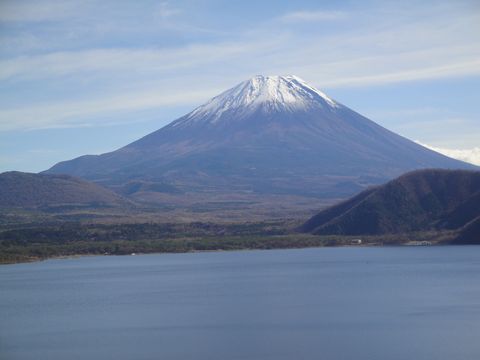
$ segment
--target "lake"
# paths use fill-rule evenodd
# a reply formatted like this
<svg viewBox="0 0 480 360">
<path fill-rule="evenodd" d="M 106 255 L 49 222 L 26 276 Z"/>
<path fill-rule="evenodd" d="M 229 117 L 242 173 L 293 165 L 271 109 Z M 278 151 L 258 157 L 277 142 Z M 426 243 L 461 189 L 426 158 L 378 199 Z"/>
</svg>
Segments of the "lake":
<svg viewBox="0 0 480 360">
<path fill-rule="evenodd" d="M 134 256 L 104 256 L 49 260 L 43 262 L 0 266 L 0 360 L 112 359 L 193 359 L 197 360 L 262 359 L 280 360 L 287 359 L 379 359 L 430 359 L 441 360 L 480 359 L 480 246 L 442 246 L 436 247 L 363 247 L 148 255 Z"/>
</svg>

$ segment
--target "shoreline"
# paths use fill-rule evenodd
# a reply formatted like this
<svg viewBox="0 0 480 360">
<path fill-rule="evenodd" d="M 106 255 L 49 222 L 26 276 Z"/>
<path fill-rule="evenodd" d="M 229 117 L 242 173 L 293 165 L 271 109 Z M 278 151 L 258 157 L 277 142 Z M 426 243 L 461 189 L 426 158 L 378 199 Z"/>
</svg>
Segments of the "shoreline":
<svg viewBox="0 0 480 360">
<path fill-rule="evenodd" d="M 435 247 L 440 246 L 455 246 L 455 244 L 438 243 L 434 243 L 427 245 L 416 245 L 400 242 L 398 243 L 391 243 L 387 244 L 381 243 L 351 244 L 327 245 L 305 246 L 276 247 L 266 248 L 250 248 L 250 247 L 230 249 L 218 249 L 198 250 L 151 252 L 140 252 L 121 254 L 114 254 L 82 253 L 67 255 L 50 256 L 41 258 L 39 257 L 33 257 L 11 262 L 0 262 L 0 266 L 5 265 L 23 264 L 41 262 L 51 260 L 75 259 L 85 257 L 104 257 L 117 256 L 121 257 L 128 256 L 156 255 L 167 254 L 183 254 L 206 253 L 232 252 L 251 251 L 285 250 L 323 248 L 362 248 L 385 247 L 424 247 L 431 246 Z"/>
<path fill-rule="evenodd" d="M 258 224 L 239 224 L 219 227 L 215 224 L 163 225 L 138 224 L 134 225 L 97 225 L 67 224 L 61 227 L 56 226 L 52 227 L 42 226 L 0 232 L 0 264 L 9 264 L 33 262 L 57 258 L 68 258 L 80 256 L 97 256 L 166 253 L 182 253 L 245 250 L 258 250 L 327 247 L 353 247 L 427 245 L 452 243 L 457 233 L 450 231 L 427 231 L 411 233 L 372 235 L 318 235 L 296 232 L 286 225 L 280 224 L 275 225 L 260 223 Z"/>
</svg>

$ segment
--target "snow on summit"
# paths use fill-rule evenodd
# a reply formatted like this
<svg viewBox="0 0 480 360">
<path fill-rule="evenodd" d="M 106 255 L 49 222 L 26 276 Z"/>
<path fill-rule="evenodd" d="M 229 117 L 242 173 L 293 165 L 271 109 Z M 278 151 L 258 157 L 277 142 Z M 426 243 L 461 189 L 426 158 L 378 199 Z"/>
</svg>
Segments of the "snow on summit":
<svg viewBox="0 0 480 360">
<path fill-rule="evenodd" d="M 210 123 L 215 123 L 225 116 L 235 115 L 235 117 L 240 117 L 250 115 L 255 112 L 260 110 L 264 113 L 283 112 L 289 112 L 314 109 L 333 110 L 340 105 L 323 93 L 307 83 L 298 77 L 292 75 L 286 76 L 268 76 L 258 75 L 246 81 L 245 81 L 213 98 L 187 115 L 185 120 L 189 122 L 206 121 Z"/>
</svg>

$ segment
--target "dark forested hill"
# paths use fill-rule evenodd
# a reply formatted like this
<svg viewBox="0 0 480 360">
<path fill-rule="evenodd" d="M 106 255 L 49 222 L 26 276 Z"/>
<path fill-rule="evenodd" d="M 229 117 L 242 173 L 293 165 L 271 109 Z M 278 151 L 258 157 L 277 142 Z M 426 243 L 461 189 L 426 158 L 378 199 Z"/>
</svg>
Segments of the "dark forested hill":
<svg viewBox="0 0 480 360">
<path fill-rule="evenodd" d="M 475 229 L 479 229 L 480 203 L 480 172 L 459 170 L 419 170 L 404 175 L 381 186 L 369 189 L 346 201 L 331 207 L 319 213 L 306 222 L 302 227 L 303 231 L 318 234 L 357 235 L 368 235 L 389 234 L 433 230 L 452 230 L 466 228 L 462 232 L 466 243 L 471 243 Z"/>
<path fill-rule="evenodd" d="M 480 244 L 480 215 L 462 228 L 459 234 L 456 238 L 455 241 L 456 244 Z"/>
</svg>

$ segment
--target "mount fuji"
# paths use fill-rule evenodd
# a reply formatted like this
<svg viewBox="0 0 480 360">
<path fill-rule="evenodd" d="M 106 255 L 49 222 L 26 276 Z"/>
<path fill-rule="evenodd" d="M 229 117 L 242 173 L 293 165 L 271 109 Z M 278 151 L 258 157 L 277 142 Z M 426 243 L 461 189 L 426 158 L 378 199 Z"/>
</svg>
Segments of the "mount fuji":
<svg viewBox="0 0 480 360">
<path fill-rule="evenodd" d="M 331 98 L 296 76 L 262 76 L 258 75 L 222 93 L 189 113 L 166 126 L 118 150 L 100 155 L 88 155 L 56 164 L 47 173 L 73 175 L 100 183 L 123 193 L 131 194 L 140 191 L 148 198 L 147 193 L 206 194 L 239 194 L 336 198 L 350 195 L 367 186 L 384 182 L 410 170 L 425 168 L 454 168 L 467 169 L 476 167 L 439 154 L 382 127 Z"/>
</svg>

